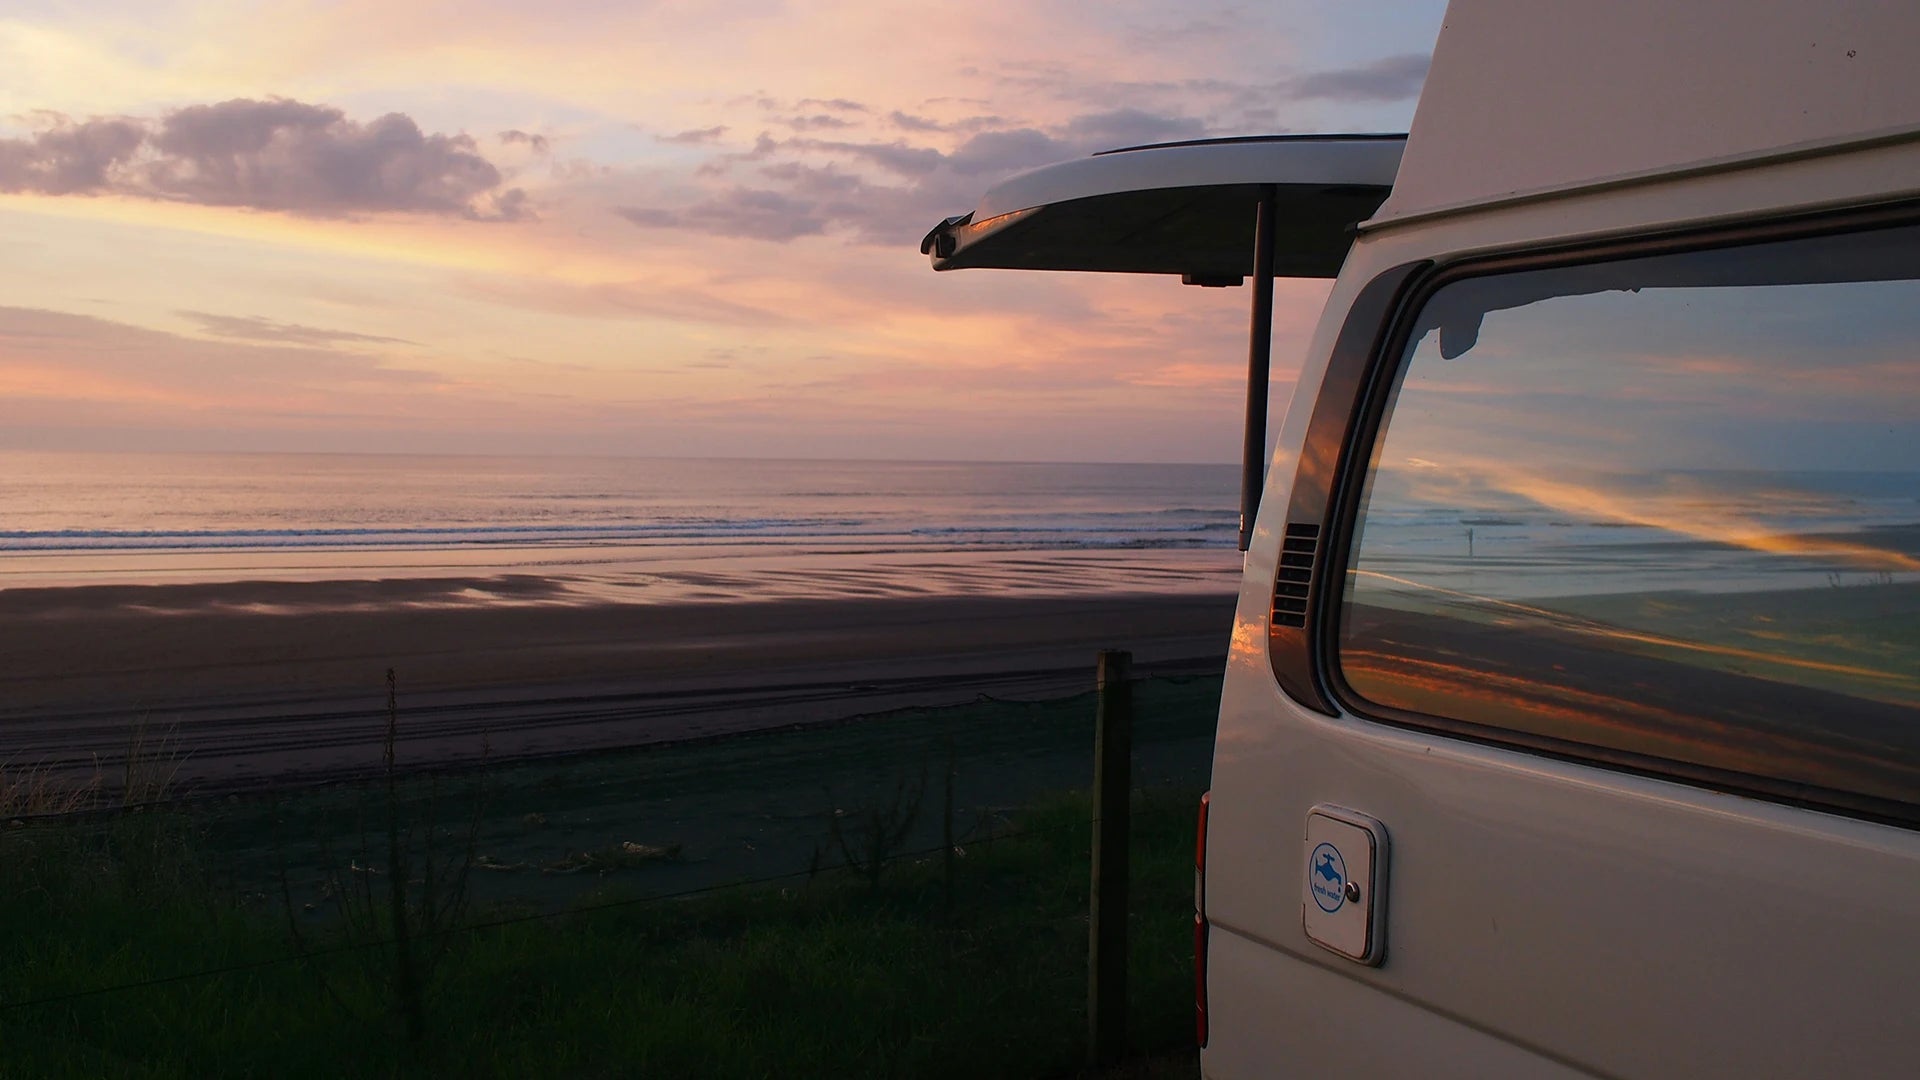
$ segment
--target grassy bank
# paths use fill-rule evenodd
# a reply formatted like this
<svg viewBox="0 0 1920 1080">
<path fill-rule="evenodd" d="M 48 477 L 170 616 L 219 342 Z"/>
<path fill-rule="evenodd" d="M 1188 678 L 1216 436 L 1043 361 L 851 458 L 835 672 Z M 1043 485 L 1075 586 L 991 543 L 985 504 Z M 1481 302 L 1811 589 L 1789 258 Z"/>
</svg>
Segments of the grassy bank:
<svg viewBox="0 0 1920 1080">
<path fill-rule="evenodd" d="M 610 874 L 565 906 L 488 900 L 436 921 L 415 913 L 404 951 L 376 901 L 359 924 L 317 917 L 293 894 L 251 902 L 220 885 L 193 817 L 150 812 L 74 827 L 27 827 L 0 832 L 0 926 L 0 1076 L 394 1075 L 563 1076 L 1075 1076 L 1084 1055 L 1088 806 L 1081 796 L 1046 796 L 1004 816 L 1001 826 L 968 839 L 956 854 L 904 844 L 877 875 L 817 867 L 752 887 L 661 890 L 661 880 Z M 1162 1059 L 1125 1076 L 1191 1075 L 1190 868 L 1195 784 L 1158 784 L 1136 797 L 1131 1025 L 1136 1052 Z M 344 859 L 378 901 L 379 866 Z"/>
<path fill-rule="evenodd" d="M 836 725 L 549 760 L 503 762 L 481 771 L 401 777 L 395 791 L 408 821 L 431 819 L 463 838 L 471 826 L 476 857 L 489 867 L 470 882 L 477 901 L 529 902 L 551 910 L 573 905 L 587 889 L 612 883 L 655 892 L 677 892 L 806 870 L 820 856 L 831 866 L 839 856 L 831 828 L 901 802 L 919 809 L 898 848 L 935 848 L 943 842 L 947 791 L 951 786 L 952 834 L 961 841 L 1006 830 L 1009 816 L 1050 796 L 1086 786 L 1091 779 L 1094 700 L 1085 695 L 1048 701 L 981 701 L 953 707 L 909 709 Z M 287 871 L 298 904 L 326 912 L 326 864 L 376 858 L 388 792 L 379 782 L 198 801 L 189 824 L 208 872 L 263 905 L 277 905 L 280 873 Z M 1152 789 L 1201 786 L 1208 771 L 1221 682 L 1218 676 L 1143 680 L 1135 685 L 1135 784 Z M 645 862 L 619 858 L 629 845 L 676 855 Z M 586 863 L 623 863 L 610 875 Z M 399 720 L 403 732 L 410 719 L 402 698 Z"/>
</svg>

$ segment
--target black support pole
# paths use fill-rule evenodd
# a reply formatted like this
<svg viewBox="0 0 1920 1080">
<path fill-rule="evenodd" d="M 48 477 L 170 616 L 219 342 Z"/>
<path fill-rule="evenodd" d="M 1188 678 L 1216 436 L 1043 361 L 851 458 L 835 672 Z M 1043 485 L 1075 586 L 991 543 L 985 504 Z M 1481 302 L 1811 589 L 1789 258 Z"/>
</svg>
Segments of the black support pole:
<svg viewBox="0 0 1920 1080">
<path fill-rule="evenodd" d="M 1264 478 L 1272 328 L 1277 192 L 1273 185 L 1263 186 L 1256 208 L 1253 287 L 1240 518 L 1239 549 L 1244 553 L 1250 546 Z"/>
<path fill-rule="evenodd" d="M 1125 1055 L 1127 1008 L 1132 703 L 1130 651 L 1101 651 L 1097 657 L 1097 699 L 1093 789 L 1094 811 L 1091 864 L 1089 979 L 1089 1064 L 1096 1068 L 1109 1067 Z"/>
</svg>

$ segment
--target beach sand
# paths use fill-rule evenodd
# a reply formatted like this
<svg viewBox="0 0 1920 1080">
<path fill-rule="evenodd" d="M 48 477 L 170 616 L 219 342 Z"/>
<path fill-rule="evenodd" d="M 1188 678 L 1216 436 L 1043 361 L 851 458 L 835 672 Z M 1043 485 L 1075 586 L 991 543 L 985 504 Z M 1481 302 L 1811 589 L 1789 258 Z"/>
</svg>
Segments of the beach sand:
<svg viewBox="0 0 1920 1080">
<path fill-rule="evenodd" d="M 1168 594 L 854 596 L 638 603 L 606 602 L 532 573 L 339 581 L 286 580 L 8 589 L 0 592 L 0 761 L 115 781 L 137 729 L 178 761 L 180 785 L 215 790 L 364 774 L 381 764 L 388 668 L 397 674 L 401 762 L 414 766 L 467 763 L 711 737 L 783 725 L 825 722 L 912 705 L 951 704 L 985 695 L 1034 699 L 1090 688 L 1098 649 L 1129 648 L 1147 673 L 1219 670 L 1231 626 L 1233 597 L 1203 588 Z"/>
</svg>

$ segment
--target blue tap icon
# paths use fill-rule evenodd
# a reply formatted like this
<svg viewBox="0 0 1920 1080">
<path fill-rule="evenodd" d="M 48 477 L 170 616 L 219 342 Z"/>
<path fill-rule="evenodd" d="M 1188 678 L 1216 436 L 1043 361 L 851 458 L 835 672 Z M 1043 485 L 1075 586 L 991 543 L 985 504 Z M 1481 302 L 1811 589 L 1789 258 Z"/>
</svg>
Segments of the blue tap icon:
<svg viewBox="0 0 1920 1080">
<path fill-rule="evenodd" d="M 1330 882 L 1337 884 L 1342 882 L 1342 874 L 1334 865 L 1334 855 L 1330 853 L 1322 853 L 1314 868 L 1316 874 Z"/>
</svg>

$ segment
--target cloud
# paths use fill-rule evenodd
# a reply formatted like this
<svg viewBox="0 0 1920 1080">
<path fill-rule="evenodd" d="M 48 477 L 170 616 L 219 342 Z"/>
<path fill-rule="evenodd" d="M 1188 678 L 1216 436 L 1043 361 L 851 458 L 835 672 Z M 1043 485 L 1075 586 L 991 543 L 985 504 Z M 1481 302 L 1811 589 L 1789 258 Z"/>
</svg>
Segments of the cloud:
<svg viewBox="0 0 1920 1080">
<path fill-rule="evenodd" d="M 497 137 L 504 144 L 524 144 L 530 147 L 535 153 L 546 154 L 550 148 L 550 141 L 546 136 L 514 129 L 500 132 Z"/>
<path fill-rule="evenodd" d="M 405 339 L 312 327 L 296 324 L 278 322 L 257 316 L 228 316 L 189 310 L 183 310 L 176 313 L 200 323 L 203 331 L 218 336 L 250 341 L 271 342 L 323 347 L 341 344 L 419 344 Z"/>
<path fill-rule="evenodd" d="M 1007 60 L 977 74 L 1003 90 L 1027 100 L 1049 100 L 1089 110 L 1139 109 L 1150 114 L 1167 114 L 1175 110 L 1209 118 L 1214 126 L 1236 134 L 1288 131 L 1300 123 L 1310 129 L 1326 129 L 1330 117 L 1321 109 L 1302 111 L 1308 102 L 1327 102 L 1337 115 L 1413 101 L 1420 93 L 1431 58 L 1427 52 L 1406 51 L 1319 71 L 1289 71 L 1283 61 L 1274 77 L 1251 79 L 1238 76 L 1258 69 L 1225 61 L 1212 67 L 1216 74 L 1161 79 L 1085 77 L 1057 60 Z M 1198 38 L 1217 34 L 1222 27 L 1203 22 L 1184 27 Z M 1167 135 L 1149 134 L 1142 142 L 1168 141 Z M 1352 121 L 1333 120 L 1334 126 L 1347 127 Z M 1156 38 L 1170 31 L 1156 28 Z"/>
<path fill-rule="evenodd" d="M 1109 109 L 1128 107 L 1145 108 L 1161 103 L 1182 102 L 1187 107 L 1212 112 L 1220 101 L 1230 101 L 1247 94 L 1269 90 L 1270 84 L 1259 84 L 1212 77 L 1191 77 L 1176 79 L 1106 79 L 1081 77 L 1066 65 L 1051 61 L 1030 60 L 1002 63 L 990 77 L 995 84 L 1024 98 L 1030 97 Z"/>
<path fill-rule="evenodd" d="M 454 282 L 459 292 L 492 305 L 579 318 L 634 320 L 649 319 L 707 323 L 735 327 L 769 327 L 793 325 L 797 319 L 784 312 L 729 298 L 728 293 L 740 291 L 710 281 L 642 282 L 612 282 L 576 284 L 533 277 L 463 276 Z"/>
<path fill-rule="evenodd" d="M 53 446 L 98 449 L 277 449 L 430 451 L 496 449 L 507 439 L 521 446 L 544 447 L 571 440 L 591 446 L 595 431 L 625 435 L 619 424 L 632 425 L 633 411 L 614 408 L 603 399 L 541 393 L 542 388 L 570 388 L 583 374 L 543 369 L 529 388 L 524 365 L 497 362 L 497 370 L 523 372 L 504 383 L 471 366 L 463 376 L 391 364 L 364 351 L 293 344 L 206 340 L 115 321 L 43 309 L 0 307 L 0 441 L 13 446 Z"/>
<path fill-rule="evenodd" d="M 239 99 L 178 109 L 155 121 L 125 118 L 94 118 L 80 123 L 58 114 L 38 114 L 47 128 L 27 138 L 0 139 L 0 191 L 56 195 L 110 194 L 329 217 L 372 212 L 400 212 L 512 221 L 531 215 L 523 190 L 505 187 L 501 172 L 481 155 L 469 135 L 426 134 L 406 115 L 393 112 L 361 124 L 337 109 L 277 97 L 264 100 Z M 542 148 L 545 138 L 508 131 L 501 138 Z"/>
<path fill-rule="evenodd" d="M 0 306 L 0 385 L 13 403 L 43 400 L 101 403 L 169 403 L 243 408 L 250 404 L 298 402 L 352 411 L 356 397 L 441 384 L 441 378 L 429 372 L 392 367 L 369 354 L 293 341 L 266 343 L 207 341 L 100 318 L 41 309 Z"/>
<path fill-rule="evenodd" d="M 914 147 L 902 142 L 880 143 L 864 143 L 818 140 L 790 140 L 784 144 L 774 144 L 763 157 L 769 156 L 782 145 L 795 150 L 822 151 L 849 156 L 868 161 L 903 176 L 921 176 L 936 170 L 945 158 L 939 151 L 924 147 Z"/>
<path fill-rule="evenodd" d="M 695 203 L 677 208 L 618 206 L 614 212 L 637 226 L 680 229 L 720 236 L 784 242 L 825 233 L 830 225 L 855 221 L 869 214 L 875 201 L 887 201 L 897 192 L 871 185 L 859 177 L 830 168 L 788 163 L 762 170 L 767 177 L 785 184 L 786 190 L 746 185 L 731 185 Z"/>
<path fill-rule="evenodd" d="M 728 128 L 722 124 L 708 128 L 687 130 L 671 135 L 655 135 L 656 140 L 660 142 L 681 145 L 699 145 L 715 143 L 727 132 Z"/>
<path fill-rule="evenodd" d="M 1109 147 L 1133 146 L 1201 138 L 1207 134 L 1207 124 L 1195 118 L 1180 116 L 1161 116 L 1135 108 L 1124 108 L 1076 117 L 1067 124 L 1065 130 L 1067 136 L 1077 141 Z"/>
<path fill-rule="evenodd" d="M 679 205 L 625 203 L 614 211 L 634 225 L 785 242 L 804 237 L 841 232 L 864 244 L 901 245 L 919 237 L 934 220 L 967 209 L 991 182 L 1017 172 L 1119 146 L 1199 138 L 1210 133 L 1204 120 L 1128 107 L 1085 112 L 1048 127 L 1010 124 L 994 116 L 943 125 L 950 132 L 973 131 L 947 151 L 900 138 L 884 141 L 761 134 L 750 149 L 722 153 L 698 166 L 693 181 L 703 193 Z M 899 113 L 887 118 L 893 126 L 918 130 L 940 124 Z"/>
<path fill-rule="evenodd" d="M 464 135 L 424 134 L 410 117 L 392 112 L 365 124 L 346 119 L 340 110 L 283 99 L 235 100 L 181 109 L 166 116 L 150 140 L 160 156 L 147 170 L 148 181 L 159 195 L 212 205 L 239 206 L 326 216 L 369 211 L 403 211 L 478 217 L 524 217 L 523 199 L 500 189 L 501 173 L 477 153 L 472 139 Z"/>
<path fill-rule="evenodd" d="M 79 124 L 60 114 L 41 113 L 40 118 L 51 123 L 50 128 L 25 139 L 0 139 L 0 192 L 55 195 L 92 194 L 108 189 L 111 175 L 131 160 L 147 136 L 144 128 L 133 120 L 96 118 Z"/>
<path fill-rule="evenodd" d="M 934 120 L 895 109 L 889 115 L 888 119 L 894 126 L 915 132 L 937 132 L 946 130 L 946 125 Z"/>
<path fill-rule="evenodd" d="M 796 103 L 796 108 L 804 109 L 809 108 L 820 108 L 834 111 L 864 113 L 870 111 L 865 104 L 844 98 L 821 99 L 817 98 L 805 98 Z"/>
<path fill-rule="evenodd" d="M 1328 70 L 1307 75 L 1294 80 L 1285 88 L 1294 99 L 1330 99 L 1360 102 L 1393 102 L 1417 97 L 1421 89 L 1430 63 L 1428 54 L 1401 54 L 1383 58 L 1354 68 Z"/>
<path fill-rule="evenodd" d="M 853 122 L 844 118 L 826 114 L 814 114 L 789 117 L 783 121 L 787 126 L 797 131 L 845 129 L 855 126 Z"/>
<path fill-rule="evenodd" d="M 983 132 L 969 138 L 945 159 L 947 167 L 963 177 L 992 173 L 1008 173 L 1079 155 L 1071 144 L 1032 128 Z"/>
<path fill-rule="evenodd" d="M 770 189 L 735 186 L 699 203 L 677 209 L 634 207 L 615 207 L 615 213 L 637 225 L 686 229 L 726 236 L 753 237 L 783 241 L 824 232 L 826 219 L 816 214 L 810 202 Z"/>
</svg>

